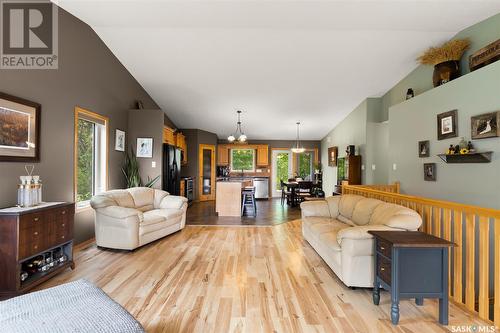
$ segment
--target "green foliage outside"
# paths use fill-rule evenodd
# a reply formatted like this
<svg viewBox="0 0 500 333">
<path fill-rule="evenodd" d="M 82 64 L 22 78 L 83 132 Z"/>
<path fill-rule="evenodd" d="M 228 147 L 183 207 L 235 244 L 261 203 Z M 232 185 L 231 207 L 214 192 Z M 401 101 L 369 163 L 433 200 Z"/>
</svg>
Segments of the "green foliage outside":
<svg viewBox="0 0 500 333">
<path fill-rule="evenodd" d="M 298 168 L 299 166 L 298 174 L 300 178 L 304 179 L 312 174 L 312 169 L 311 171 L 312 166 L 311 159 L 312 158 L 311 153 L 302 153 L 298 155 Z"/>
<path fill-rule="evenodd" d="M 94 150 L 94 123 L 80 119 L 78 122 L 78 138 L 77 161 L 77 194 L 76 198 L 77 202 L 85 201 L 91 199 L 93 192 L 93 172 Z"/>
<path fill-rule="evenodd" d="M 288 181 L 289 175 L 289 154 L 287 153 L 278 153 L 276 158 L 277 168 L 276 173 L 277 177 L 276 186 L 276 190 L 280 190 L 281 188 L 281 181 L 286 182 Z"/>
<path fill-rule="evenodd" d="M 238 171 L 242 170 L 247 171 L 254 171 L 254 149 L 232 149 L 231 152 L 232 170 Z"/>
</svg>

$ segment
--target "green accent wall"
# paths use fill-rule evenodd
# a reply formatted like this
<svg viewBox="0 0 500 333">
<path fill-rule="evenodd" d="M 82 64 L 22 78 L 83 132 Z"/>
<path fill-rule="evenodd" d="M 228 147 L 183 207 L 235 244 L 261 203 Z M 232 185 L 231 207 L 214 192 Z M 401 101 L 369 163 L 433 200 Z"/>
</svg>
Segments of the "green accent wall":
<svg viewBox="0 0 500 333">
<path fill-rule="evenodd" d="M 386 93 L 381 97 L 382 109 L 381 120 L 387 120 L 389 115 L 389 108 L 394 105 L 402 102 L 405 100 L 407 89 L 412 88 L 417 96 L 418 95 L 433 88 L 432 80 L 433 66 L 418 65 L 418 66 Z M 461 61 L 461 71 L 462 75 L 469 73 L 469 55 L 500 38 L 500 13 L 461 31 L 453 39 L 459 39 L 468 38 L 471 43 L 469 48 L 465 53 Z"/>
<path fill-rule="evenodd" d="M 397 170 L 390 170 L 390 182 L 400 180 L 402 192 L 410 194 L 500 209 L 500 137 L 476 140 L 472 141 L 477 151 L 493 151 L 492 163 L 476 164 L 446 164 L 437 155 L 446 151 L 450 144 L 457 145 L 463 135 L 469 141 L 471 137 L 471 116 L 500 110 L 500 62 L 496 62 L 434 89 L 412 99 L 389 108 L 389 160 L 397 165 Z M 437 141 L 437 114 L 455 109 L 458 109 L 458 137 Z M 423 170 L 423 163 L 436 163 L 437 173 L 437 181 L 424 181 Z M 418 141 L 430 140 L 430 158 L 418 158 Z"/>
</svg>

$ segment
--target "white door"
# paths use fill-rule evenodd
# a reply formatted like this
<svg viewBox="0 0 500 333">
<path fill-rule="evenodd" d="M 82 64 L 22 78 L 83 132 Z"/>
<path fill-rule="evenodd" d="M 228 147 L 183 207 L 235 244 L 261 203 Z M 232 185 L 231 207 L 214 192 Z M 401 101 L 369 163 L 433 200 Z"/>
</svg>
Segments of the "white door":
<svg viewBox="0 0 500 333">
<path fill-rule="evenodd" d="M 273 197 L 281 197 L 281 191 L 280 182 L 282 179 L 285 183 L 291 177 L 292 171 L 292 152 L 289 150 L 272 150 L 272 179 L 271 183 L 272 187 L 272 191 L 271 192 Z"/>
</svg>

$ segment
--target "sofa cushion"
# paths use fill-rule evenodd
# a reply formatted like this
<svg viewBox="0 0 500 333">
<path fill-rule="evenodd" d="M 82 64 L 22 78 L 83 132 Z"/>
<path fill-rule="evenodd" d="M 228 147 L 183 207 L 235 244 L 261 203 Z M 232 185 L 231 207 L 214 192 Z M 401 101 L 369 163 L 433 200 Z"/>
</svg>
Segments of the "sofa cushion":
<svg viewBox="0 0 500 333">
<path fill-rule="evenodd" d="M 111 198 L 115 201 L 118 206 L 130 208 L 135 208 L 135 204 L 133 199 L 130 193 L 126 190 L 112 190 L 102 194 L 101 195 L 107 196 Z"/>
<path fill-rule="evenodd" d="M 364 197 L 363 196 L 353 195 L 342 195 L 339 202 L 339 214 L 346 218 L 350 220 L 352 220 L 352 216 L 354 209 L 356 205 L 359 201 L 364 199 Z"/>
<path fill-rule="evenodd" d="M 164 208 L 162 209 L 155 209 L 151 211 L 153 213 L 162 216 L 167 219 L 174 219 L 183 215 L 183 211 L 182 209 Z"/>
<path fill-rule="evenodd" d="M 369 223 L 372 215 L 374 211 L 378 205 L 383 204 L 383 202 L 379 200 L 369 198 L 365 198 L 357 202 L 352 215 L 352 222 L 356 225 L 365 225 Z"/>
<path fill-rule="evenodd" d="M 159 208 L 160 204 L 163 199 L 164 198 L 169 195 L 169 193 L 165 191 L 156 189 L 154 189 L 154 199 L 153 204 L 154 208 Z"/>
<path fill-rule="evenodd" d="M 166 220 L 166 217 L 162 215 L 157 213 L 156 210 L 150 210 L 152 211 L 147 211 L 143 213 L 143 218 L 140 224 L 142 226 L 144 226 L 158 223 L 162 222 Z"/>
<path fill-rule="evenodd" d="M 128 191 L 132 197 L 134 201 L 136 208 L 142 211 L 148 210 L 142 207 L 146 206 L 150 206 L 152 207 L 154 200 L 154 189 L 145 187 L 137 187 L 133 188 L 129 188 Z"/>
<path fill-rule="evenodd" d="M 338 230 L 333 230 L 328 232 L 322 233 L 319 237 L 320 240 L 322 244 L 330 249 L 330 250 L 335 251 L 341 251 L 341 249 L 340 245 L 337 240 L 337 234 L 340 229 Z"/>
<path fill-rule="evenodd" d="M 339 203 L 341 196 L 333 196 L 326 198 L 326 200 L 327 203 L 329 208 L 330 216 L 333 218 L 337 218 L 339 214 Z"/>
<path fill-rule="evenodd" d="M 353 226 L 355 225 L 353 221 L 352 220 L 341 215 L 338 215 L 337 218 L 337 220 L 341 221 L 343 223 L 348 225 Z"/>
</svg>

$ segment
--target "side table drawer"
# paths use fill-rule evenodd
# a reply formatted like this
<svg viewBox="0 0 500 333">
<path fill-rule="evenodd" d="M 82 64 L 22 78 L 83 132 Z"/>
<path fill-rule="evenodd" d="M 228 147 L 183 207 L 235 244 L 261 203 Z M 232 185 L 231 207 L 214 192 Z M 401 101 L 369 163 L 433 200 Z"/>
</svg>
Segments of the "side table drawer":
<svg viewBox="0 0 500 333">
<path fill-rule="evenodd" d="M 391 285 L 391 261 L 385 258 L 379 254 L 377 254 L 377 274 L 383 281 L 389 285 Z"/>
<path fill-rule="evenodd" d="M 392 256 L 392 248 L 391 244 L 379 239 L 376 242 L 377 249 L 375 250 L 384 256 L 388 258 L 391 258 Z"/>
</svg>

